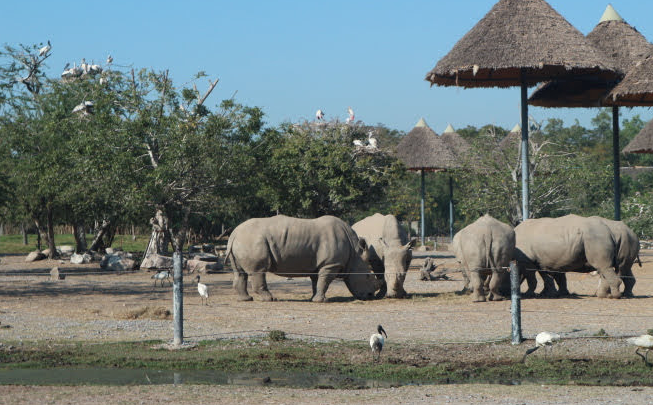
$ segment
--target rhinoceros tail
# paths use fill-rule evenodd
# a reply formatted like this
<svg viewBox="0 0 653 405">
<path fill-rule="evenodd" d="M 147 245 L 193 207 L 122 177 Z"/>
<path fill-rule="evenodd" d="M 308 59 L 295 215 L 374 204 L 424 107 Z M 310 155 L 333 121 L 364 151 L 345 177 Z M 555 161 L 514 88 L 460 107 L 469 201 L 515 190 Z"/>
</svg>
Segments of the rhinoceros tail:
<svg viewBox="0 0 653 405">
<path fill-rule="evenodd" d="M 492 250 L 492 242 L 493 238 L 492 237 L 491 232 L 486 232 L 484 235 L 485 242 L 486 260 L 486 264 L 489 270 L 497 270 L 496 268 L 496 264 L 494 260 L 494 256 Z"/>
<path fill-rule="evenodd" d="M 639 265 L 639 267 L 642 267 L 642 263 L 640 259 L 639 252 L 636 257 L 637 261 Z"/>
<path fill-rule="evenodd" d="M 236 267 L 236 262 L 232 252 L 232 249 L 233 241 L 231 236 L 228 240 L 227 247 L 225 255 L 225 262 L 224 264 L 226 265 L 228 260 L 232 261 L 231 262 L 231 265 L 234 271 L 236 270 L 237 266 Z"/>
</svg>

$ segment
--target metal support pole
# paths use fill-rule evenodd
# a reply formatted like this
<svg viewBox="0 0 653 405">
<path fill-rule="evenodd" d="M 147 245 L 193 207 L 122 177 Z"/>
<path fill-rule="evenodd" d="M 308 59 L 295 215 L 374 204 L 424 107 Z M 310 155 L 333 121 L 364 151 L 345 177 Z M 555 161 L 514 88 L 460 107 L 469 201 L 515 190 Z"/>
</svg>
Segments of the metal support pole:
<svg viewBox="0 0 653 405">
<path fill-rule="evenodd" d="M 425 230 L 425 217 L 424 219 L 425 213 L 425 174 L 424 170 L 421 170 L 421 224 L 420 229 L 421 235 L 420 233 L 421 239 L 421 245 L 424 246 Z"/>
<path fill-rule="evenodd" d="M 183 344 L 183 285 L 182 262 L 182 253 L 175 250 L 173 254 L 173 312 L 174 334 L 174 345 L 178 346 Z"/>
<path fill-rule="evenodd" d="M 521 296 L 520 289 L 520 278 L 518 266 L 517 266 L 515 261 L 511 261 L 510 264 L 511 297 L 511 307 L 512 329 L 512 344 L 514 345 L 522 343 L 521 320 L 521 304 L 520 300 Z"/>
<path fill-rule="evenodd" d="M 529 161 L 528 156 L 529 152 L 528 149 L 528 111 L 527 88 L 526 84 L 522 83 L 521 88 L 521 153 L 522 183 L 522 220 L 524 221 L 529 218 Z"/>
<path fill-rule="evenodd" d="M 614 105 L 612 109 L 613 121 L 613 166 L 614 180 L 613 184 L 614 188 L 614 218 L 617 222 L 621 220 L 621 216 L 620 203 L 621 199 L 620 192 L 620 158 L 619 153 L 620 149 L 619 140 L 619 107 Z"/>
<path fill-rule="evenodd" d="M 450 239 L 453 240 L 454 228 L 454 213 L 453 192 L 453 183 L 452 176 L 450 176 L 449 181 L 450 200 L 449 205 L 449 223 Z"/>
</svg>

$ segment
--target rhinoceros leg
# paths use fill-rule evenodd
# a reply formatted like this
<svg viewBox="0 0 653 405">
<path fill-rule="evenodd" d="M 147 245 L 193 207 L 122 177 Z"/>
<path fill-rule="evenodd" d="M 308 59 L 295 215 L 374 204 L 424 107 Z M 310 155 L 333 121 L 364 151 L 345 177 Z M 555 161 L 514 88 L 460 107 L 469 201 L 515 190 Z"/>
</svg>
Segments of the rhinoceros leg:
<svg viewBox="0 0 653 405">
<path fill-rule="evenodd" d="M 620 276 L 624 284 L 623 296 L 631 298 L 634 297 L 633 292 L 633 288 L 636 281 L 633 274 L 631 266 L 625 266 L 620 269 Z"/>
<path fill-rule="evenodd" d="M 266 277 L 266 272 L 256 272 L 251 275 L 252 286 L 255 292 L 260 295 L 262 301 L 273 301 L 273 296 L 269 291 L 267 286 Z"/>
<path fill-rule="evenodd" d="M 503 279 L 507 276 L 507 272 L 499 270 L 500 271 L 492 271 L 491 275 L 488 276 L 489 282 L 488 288 L 490 292 L 489 297 L 489 301 L 499 301 L 504 300 L 507 298 L 501 294 L 501 288 L 503 284 Z"/>
<path fill-rule="evenodd" d="M 482 302 L 486 301 L 485 291 L 484 286 L 485 281 L 481 274 L 478 270 L 473 269 L 469 271 L 470 282 L 473 289 L 472 296 L 472 302 Z"/>
<path fill-rule="evenodd" d="M 544 287 L 540 294 L 540 296 L 547 298 L 554 298 L 558 296 L 558 292 L 555 286 L 555 282 L 553 276 L 545 269 L 539 272 L 544 284 Z"/>
<path fill-rule="evenodd" d="M 313 302 L 325 302 L 326 298 L 325 294 L 330 284 L 338 273 L 340 269 L 333 266 L 328 266 L 320 269 L 317 276 L 317 280 L 315 292 L 311 300 Z"/>
<path fill-rule="evenodd" d="M 571 294 L 570 293 L 568 289 L 567 284 L 566 274 L 561 272 L 552 272 L 554 273 L 550 273 L 558 287 L 558 296 L 568 296 Z"/>
<path fill-rule="evenodd" d="M 610 288 L 608 284 L 602 276 L 599 276 L 599 282 L 596 295 L 598 296 L 596 297 L 604 298 L 608 296 L 609 294 Z"/>
<path fill-rule="evenodd" d="M 248 277 L 247 273 L 241 270 L 234 268 L 233 275 L 233 287 L 238 295 L 238 301 L 251 301 L 254 299 L 247 293 L 247 285 Z"/>
<path fill-rule="evenodd" d="M 318 275 L 316 274 L 310 276 L 312 289 L 312 293 L 311 300 L 315 297 L 317 289 L 318 277 Z"/>
</svg>

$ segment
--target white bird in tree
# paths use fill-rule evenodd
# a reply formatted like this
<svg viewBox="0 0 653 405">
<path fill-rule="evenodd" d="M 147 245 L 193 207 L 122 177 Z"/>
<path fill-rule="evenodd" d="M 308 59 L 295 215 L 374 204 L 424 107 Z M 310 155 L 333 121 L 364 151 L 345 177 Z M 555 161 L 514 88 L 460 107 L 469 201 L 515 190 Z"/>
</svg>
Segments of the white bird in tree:
<svg viewBox="0 0 653 405">
<path fill-rule="evenodd" d="M 205 284 L 201 283 L 200 282 L 200 275 L 196 276 L 195 280 L 197 283 L 197 289 L 202 301 L 203 305 L 206 300 L 206 305 L 208 305 L 208 300 L 209 296 L 208 292 L 208 288 Z"/>
<path fill-rule="evenodd" d="M 355 118 L 354 112 L 352 108 L 350 107 L 348 107 L 348 115 L 349 115 L 346 121 L 348 123 L 353 122 Z"/>
<path fill-rule="evenodd" d="M 373 132 L 371 130 L 368 134 L 368 144 L 371 149 L 376 149 L 378 144 L 377 139 L 373 136 Z"/>
<path fill-rule="evenodd" d="M 113 57 L 109 54 L 107 57 L 106 63 L 109 64 L 111 64 L 113 61 Z"/>
<path fill-rule="evenodd" d="M 49 40 L 48 39 L 47 45 L 39 49 L 39 57 L 45 56 L 51 49 L 51 45 Z"/>
<path fill-rule="evenodd" d="M 364 145 L 364 144 L 361 140 L 355 139 L 357 140 L 353 140 L 353 144 L 357 147 L 363 147 Z"/>
<path fill-rule="evenodd" d="M 647 361 L 648 352 L 653 348 L 653 336 L 647 334 L 642 336 L 628 338 L 627 342 L 632 345 L 637 346 L 635 353 L 641 357 L 644 361 L 647 366 L 651 367 L 653 365 Z M 639 352 L 640 348 L 645 350 L 645 355 L 643 355 Z"/>
<path fill-rule="evenodd" d="M 545 354 L 546 352 L 546 347 L 551 347 L 556 342 L 560 340 L 560 335 L 550 332 L 540 332 L 535 339 L 536 346 L 533 348 L 527 350 L 522 359 L 522 362 L 525 362 L 527 356 L 537 350 L 541 347 L 545 347 Z"/>
<path fill-rule="evenodd" d="M 377 333 L 372 334 L 369 341 L 370 342 L 370 346 L 372 350 L 373 360 L 378 360 L 380 357 L 385 341 L 383 334 L 387 339 L 387 334 L 381 325 L 377 325 Z"/>
<path fill-rule="evenodd" d="M 320 109 L 319 108 L 316 112 L 316 118 L 318 121 L 323 119 L 324 118 L 324 114 L 322 110 Z"/>
<path fill-rule="evenodd" d="M 72 112 L 75 113 L 79 113 L 83 115 L 88 115 L 93 114 L 93 110 L 94 104 L 92 101 L 85 101 L 75 106 Z"/>
</svg>

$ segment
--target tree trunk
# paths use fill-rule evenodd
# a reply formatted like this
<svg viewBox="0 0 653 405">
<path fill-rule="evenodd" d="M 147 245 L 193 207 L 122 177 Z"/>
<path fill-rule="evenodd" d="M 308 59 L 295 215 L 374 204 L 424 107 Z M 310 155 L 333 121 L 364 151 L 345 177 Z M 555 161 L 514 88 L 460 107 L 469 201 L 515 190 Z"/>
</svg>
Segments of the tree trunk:
<svg viewBox="0 0 653 405">
<path fill-rule="evenodd" d="M 111 223 L 109 220 L 103 219 L 101 226 L 99 226 L 99 230 L 96 226 L 95 236 L 88 250 L 91 251 L 96 251 L 103 252 L 105 248 L 103 239 L 105 235 L 109 230 Z"/>
<path fill-rule="evenodd" d="M 155 216 L 149 220 L 152 226 L 152 232 L 151 237 L 144 255 L 146 257 L 152 254 L 167 255 L 168 251 L 168 246 L 170 242 L 170 233 L 168 227 L 168 219 L 161 209 L 157 209 Z"/>
<path fill-rule="evenodd" d="M 87 251 L 87 245 L 86 241 L 85 228 L 84 224 L 79 222 L 75 222 L 73 226 L 73 232 L 75 239 L 76 247 L 75 252 L 79 254 L 83 253 Z"/>
<path fill-rule="evenodd" d="M 46 206 L 47 220 L 47 238 L 48 248 L 50 251 L 48 258 L 51 259 L 56 258 L 57 254 L 54 237 L 54 227 L 53 214 L 53 210 L 51 206 Z"/>
<path fill-rule="evenodd" d="M 21 222 L 21 231 L 23 243 L 23 245 L 28 245 L 28 236 L 26 227 L 24 222 Z"/>
</svg>

